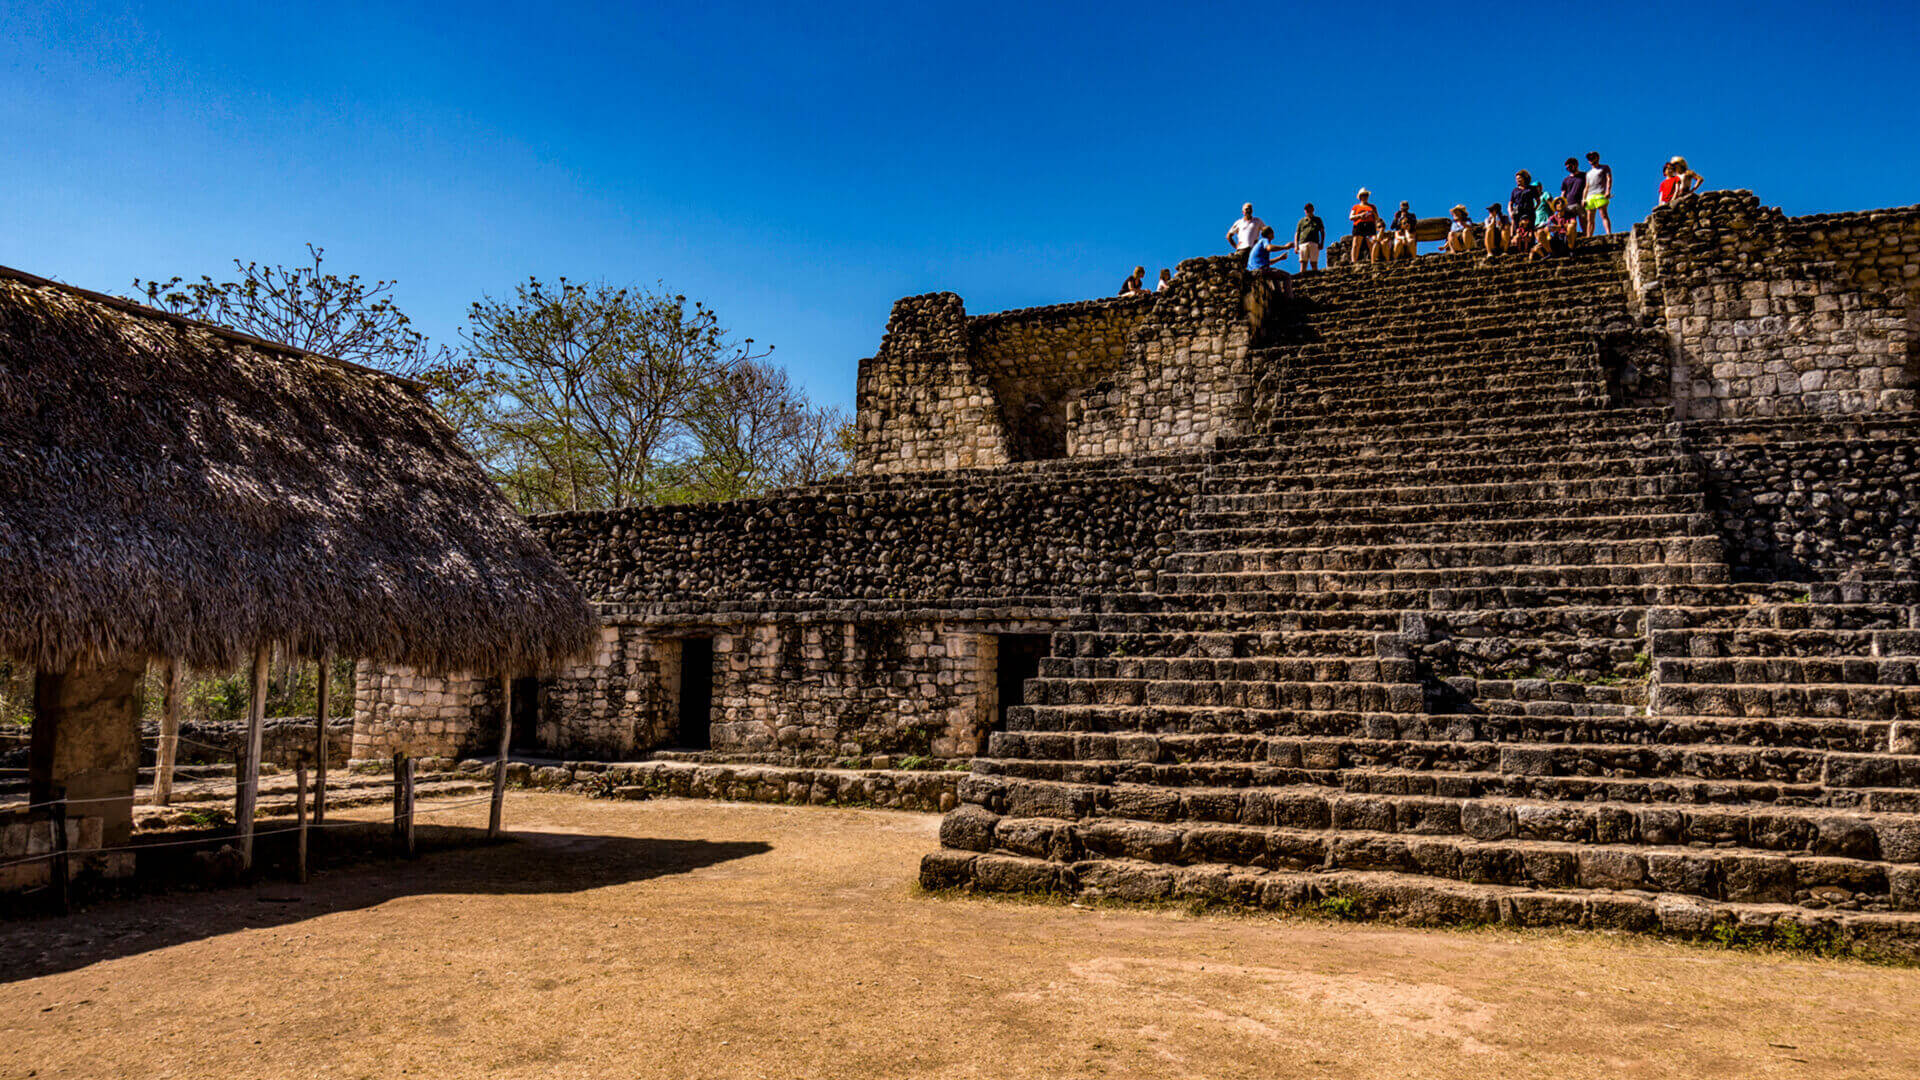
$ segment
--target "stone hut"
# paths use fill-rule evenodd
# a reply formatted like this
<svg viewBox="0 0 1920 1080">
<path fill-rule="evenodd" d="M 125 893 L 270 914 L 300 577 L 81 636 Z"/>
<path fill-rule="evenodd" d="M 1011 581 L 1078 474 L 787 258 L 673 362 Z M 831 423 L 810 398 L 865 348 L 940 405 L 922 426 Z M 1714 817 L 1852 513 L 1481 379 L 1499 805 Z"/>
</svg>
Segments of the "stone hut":
<svg viewBox="0 0 1920 1080">
<path fill-rule="evenodd" d="M 436 672 L 551 670 L 581 652 L 591 638 L 592 616 L 580 594 L 427 403 L 419 386 L 383 374 L 11 270 L 0 269 L 0 651 L 36 668 L 36 711 L 31 750 L 32 804 L 63 788 L 81 846 L 115 848 L 127 842 L 138 758 L 137 683 L 151 658 L 174 658 L 195 666 L 232 665 L 269 642 L 312 657 L 324 652 Z M 15 813 L 7 837 L 38 827 L 31 813 Z"/>
</svg>

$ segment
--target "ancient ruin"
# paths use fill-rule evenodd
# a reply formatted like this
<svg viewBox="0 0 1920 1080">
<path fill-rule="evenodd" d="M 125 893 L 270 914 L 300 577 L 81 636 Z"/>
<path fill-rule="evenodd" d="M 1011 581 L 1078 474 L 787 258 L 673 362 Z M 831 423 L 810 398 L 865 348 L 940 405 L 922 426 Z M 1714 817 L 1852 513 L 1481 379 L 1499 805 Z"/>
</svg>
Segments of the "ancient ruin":
<svg viewBox="0 0 1920 1080">
<path fill-rule="evenodd" d="M 950 293 L 901 299 L 859 377 L 858 476 L 741 502 L 543 516 L 533 523 L 603 619 L 595 656 L 527 681 L 515 744 L 557 758 L 650 762 L 627 773 L 687 789 L 817 801 L 831 768 L 972 762 L 940 773 L 954 808 L 921 872 L 926 885 L 1286 906 L 1325 902 L 1412 921 L 1549 923 L 1699 932 L 1730 920 L 1763 932 L 1781 920 L 1860 940 L 1910 940 L 1920 925 L 1920 598 L 1914 566 L 1920 451 L 1915 409 L 1920 207 L 1789 219 L 1744 191 L 1695 195 L 1558 263 L 1443 256 L 1309 274 L 1285 300 L 1227 256 L 1187 260 L 1162 294 L 974 316 Z M 368 667 L 361 676 L 354 753 L 462 753 L 488 743 L 500 722 L 487 682 Z"/>
</svg>

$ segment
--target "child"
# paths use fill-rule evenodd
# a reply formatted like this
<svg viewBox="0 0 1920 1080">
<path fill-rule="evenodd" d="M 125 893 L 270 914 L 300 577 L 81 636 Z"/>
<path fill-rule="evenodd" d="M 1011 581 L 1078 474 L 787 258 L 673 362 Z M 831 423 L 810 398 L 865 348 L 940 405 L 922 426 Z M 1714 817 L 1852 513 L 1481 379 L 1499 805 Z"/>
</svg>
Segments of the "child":
<svg viewBox="0 0 1920 1080">
<path fill-rule="evenodd" d="M 1392 222 L 1389 257 L 1396 259 L 1413 259 L 1417 253 L 1417 217 L 1410 209 L 1409 201 L 1402 200 Z"/>
</svg>

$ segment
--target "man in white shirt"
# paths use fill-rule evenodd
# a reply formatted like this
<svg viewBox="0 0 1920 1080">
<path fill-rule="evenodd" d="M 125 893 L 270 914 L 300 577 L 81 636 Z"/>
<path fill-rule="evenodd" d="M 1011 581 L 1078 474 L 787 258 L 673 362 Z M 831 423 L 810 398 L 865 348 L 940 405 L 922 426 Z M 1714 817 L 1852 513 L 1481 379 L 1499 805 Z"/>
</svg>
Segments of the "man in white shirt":
<svg viewBox="0 0 1920 1080">
<path fill-rule="evenodd" d="M 1607 234 L 1611 234 L 1610 206 L 1613 175 L 1611 168 L 1601 163 L 1598 151 L 1586 154 L 1590 168 L 1586 171 L 1583 215 L 1586 235 L 1593 236 L 1596 217 L 1603 222 Z"/>
<path fill-rule="evenodd" d="M 1232 224 L 1226 234 L 1236 253 L 1244 253 L 1251 249 L 1265 227 L 1261 220 L 1253 215 L 1253 206 L 1250 202 L 1243 205 L 1241 218 Z"/>
</svg>

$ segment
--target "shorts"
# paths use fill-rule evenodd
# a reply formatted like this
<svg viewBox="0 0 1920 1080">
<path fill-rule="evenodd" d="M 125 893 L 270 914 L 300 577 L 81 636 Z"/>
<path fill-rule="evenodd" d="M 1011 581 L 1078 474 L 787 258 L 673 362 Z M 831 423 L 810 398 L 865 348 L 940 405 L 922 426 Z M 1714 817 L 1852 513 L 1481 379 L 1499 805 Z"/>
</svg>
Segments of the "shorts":
<svg viewBox="0 0 1920 1080">
<path fill-rule="evenodd" d="M 1585 208 L 1588 210 L 1596 210 L 1607 207 L 1610 202 L 1610 196 L 1604 195 L 1589 195 L 1585 200 Z"/>
<path fill-rule="evenodd" d="M 1375 234 L 1378 223 L 1373 221 L 1363 221 L 1353 223 L 1353 237 L 1368 238 Z"/>
<path fill-rule="evenodd" d="M 1547 246 L 1550 254 L 1560 257 L 1570 256 L 1570 249 L 1566 236 L 1558 234 L 1550 234 L 1547 239 Z"/>
</svg>

